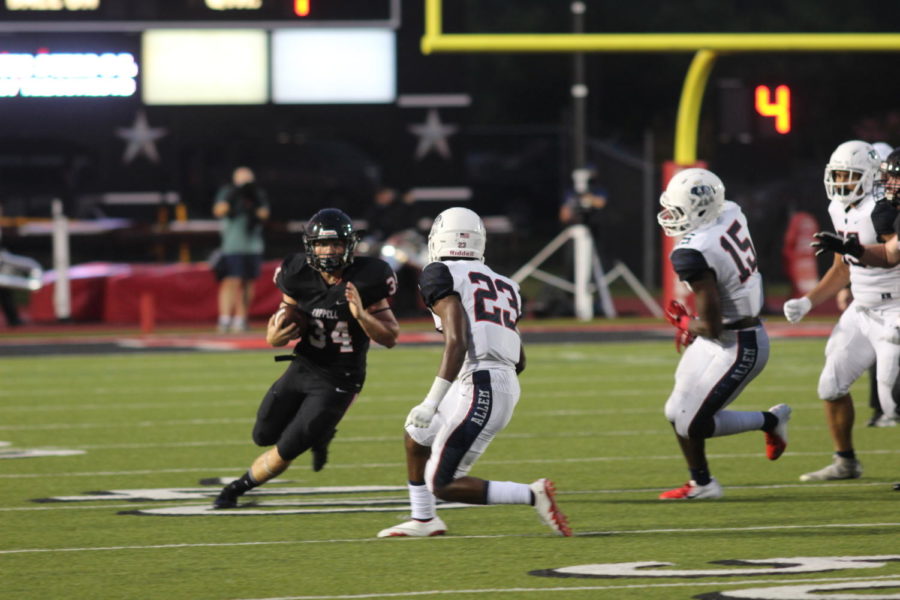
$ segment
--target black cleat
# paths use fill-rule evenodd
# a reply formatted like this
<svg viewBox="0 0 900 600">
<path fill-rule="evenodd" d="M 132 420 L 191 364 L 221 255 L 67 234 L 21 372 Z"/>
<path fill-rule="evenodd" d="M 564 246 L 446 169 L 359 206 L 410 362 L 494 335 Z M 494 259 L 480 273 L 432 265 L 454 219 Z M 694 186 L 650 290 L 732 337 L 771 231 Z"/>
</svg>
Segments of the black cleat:
<svg viewBox="0 0 900 600">
<path fill-rule="evenodd" d="M 893 490 L 896 491 L 900 491 L 900 483 L 895 483 L 893 486 Z"/>
<path fill-rule="evenodd" d="M 312 458 L 312 470 L 315 472 L 320 472 L 327 462 L 328 458 L 328 451 L 330 443 L 338 431 L 334 428 L 331 432 L 313 444 L 311 448 Z"/>
<path fill-rule="evenodd" d="M 883 414 L 882 410 L 875 410 L 872 415 L 865 426 L 869 427 L 878 427 Z"/>
<path fill-rule="evenodd" d="M 238 507 L 237 499 L 244 493 L 234 487 L 234 481 L 223 488 L 219 495 L 214 501 L 213 506 L 216 509 L 232 509 Z"/>
<path fill-rule="evenodd" d="M 328 445 L 327 444 L 320 446 L 314 446 L 311 448 L 312 456 L 312 469 L 315 473 L 321 471 L 327 462 L 328 458 Z"/>
</svg>

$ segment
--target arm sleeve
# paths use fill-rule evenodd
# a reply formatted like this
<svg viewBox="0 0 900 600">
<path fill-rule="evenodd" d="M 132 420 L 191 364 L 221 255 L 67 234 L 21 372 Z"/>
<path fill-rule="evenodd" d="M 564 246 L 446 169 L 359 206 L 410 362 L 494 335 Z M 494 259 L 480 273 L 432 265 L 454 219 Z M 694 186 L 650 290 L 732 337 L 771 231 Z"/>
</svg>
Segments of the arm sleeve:
<svg viewBox="0 0 900 600">
<path fill-rule="evenodd" d="M 707 262 L 702 253 L 694 249 L 680 248 L 673 251 L 670 257 L 673 268 L 678 275 L 681 281 L 691 282 L 699 278 L 705 272 L 711 270 Z"/>
<path fill-rule="evenodd" d="M 444 264 L 439 262 L 433 262 L 426 266 L 420 277 L 420 291 L 426 306 L 431 307 L 439 300 L 452 294 L 459 294 L 454 290 L 453 279 L 448 267 Z"/>
</svg>

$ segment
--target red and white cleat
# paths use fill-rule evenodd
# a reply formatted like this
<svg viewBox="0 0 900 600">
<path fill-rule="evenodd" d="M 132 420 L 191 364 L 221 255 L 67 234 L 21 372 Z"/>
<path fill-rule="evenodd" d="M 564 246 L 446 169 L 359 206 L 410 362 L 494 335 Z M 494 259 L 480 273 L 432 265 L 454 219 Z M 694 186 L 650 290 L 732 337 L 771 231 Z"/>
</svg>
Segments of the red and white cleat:
<svg viewBox="0 0 900 600">
<path fill-rule="evenodd" d="M 446 534 L 447 527 L 440 517 L 435 517 L 428 521 L 411 520 L 383 530 L 378 533 L 377 537 L 381 538 L 388 537 L 428 537 Z"/>
<path fill-rule="evenodd" d="M 768 459 L 773 461 L 778 459 L 782 455 L 786 448 L 788 439 L 787 434 L 787 424 L 790 418 L 792 410 L 791 407 L 785 404 L 779 404 L 769 409 L 769 412 L 778 417 L 778 424 L 772 432 L 765 433 L 766 453 Z"/>
<path fill-rule="evenodd" d="M 714 499 L 721 498 L 724 494 L 722 487 L 714 477 L 707 485 L 698 485 L 695 481 L 691 480 L 682 487 L 673 489 L 660 494 L 659 499 L 683 499 L 687 500 L 696 499 Z"/>
<path fill-rule="evenodd" d="M 534 499 L 534 507 L 542 522 L 548 526 L 555 534 L 568 537 L 573 535 L 566 516 L 559 509 L 555 499 L 555 495 L 556 491 L 553 482 L 544 478 L 542 478 L 532 483 L 529 487 L 532 491 Z"/>
</svg>

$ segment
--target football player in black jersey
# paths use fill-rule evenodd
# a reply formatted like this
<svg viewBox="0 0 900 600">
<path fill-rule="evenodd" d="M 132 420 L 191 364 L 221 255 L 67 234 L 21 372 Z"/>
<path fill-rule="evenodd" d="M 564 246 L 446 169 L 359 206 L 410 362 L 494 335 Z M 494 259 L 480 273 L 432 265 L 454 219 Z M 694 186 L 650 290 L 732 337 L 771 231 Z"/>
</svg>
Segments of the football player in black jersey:
<svg viewBox="0 0 900 600">
<path fill-rule="evenodd" d="M 357 235 L 348 216 L 338 209 L 328 208 L 316 213 L 307 224 L 304 236 L 305 256 L 299 253 L 288 256 L 275 274 L 275 283 L 283 293 L 282 304 L 301 311 L 308 316 L 308 327 L 294 347 L 293 354 L 283 358 L 292 361 L 285 372 L 270 388 L 261 402 L 253 432 L 253 441 L 260 446 L 273 446 L 260 455 L 244 475 L 225 486 L 214 503 L 215 508 L 235 508 L 240 495 L 284 472 L 295 458 L 312 448 L 314 471 L 320 471 L 326 462 L 328 445 L 335 433 L 337 425 L 362 388 L 366 372 L 366 358 L 370 340 L 389 348 L 396 344 L 400 328 L 387 299 L 396 292 L 396 277 L 390 267 L 378 258 L 353 256 Z M 284 318 L 284 311 L 278 311 L 269 319 L 266 338 L 272 346 L 283 346 L 299 336 L 297 323 Z"/>
</svg>

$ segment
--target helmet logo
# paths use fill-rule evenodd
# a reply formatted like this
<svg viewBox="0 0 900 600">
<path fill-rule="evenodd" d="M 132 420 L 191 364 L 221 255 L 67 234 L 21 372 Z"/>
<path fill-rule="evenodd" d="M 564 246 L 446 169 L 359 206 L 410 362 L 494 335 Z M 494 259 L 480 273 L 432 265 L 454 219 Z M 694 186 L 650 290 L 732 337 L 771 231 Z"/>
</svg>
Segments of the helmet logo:
<svg viewBox="0 0 900 600">
<path fill-rule="evenodd" d="M 715 190 L 711 186 L 703 184 L 694 186 L 691 189 L 690 194 L 698 199 L 697 202 L 697 206 L 700 207 L 706 206 L 715 201 Z"/>
</svg>

